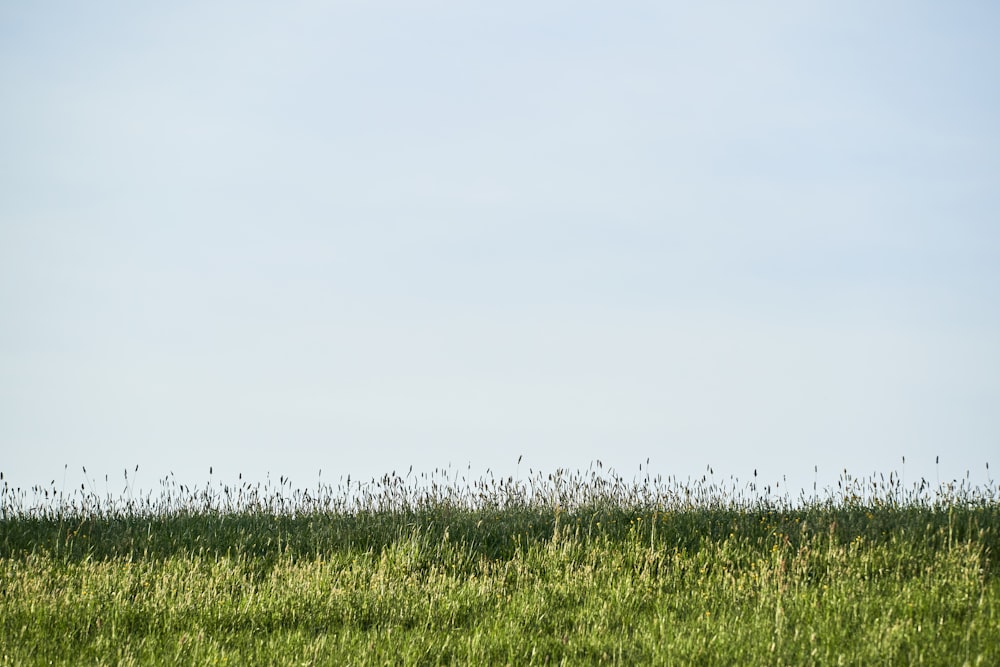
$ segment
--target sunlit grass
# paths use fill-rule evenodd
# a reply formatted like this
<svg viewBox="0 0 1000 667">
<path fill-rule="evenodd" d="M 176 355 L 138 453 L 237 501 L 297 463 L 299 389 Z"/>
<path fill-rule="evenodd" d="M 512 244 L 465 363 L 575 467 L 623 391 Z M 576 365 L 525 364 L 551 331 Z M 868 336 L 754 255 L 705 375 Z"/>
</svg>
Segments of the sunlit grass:
<svg viewBox="0 0 1000 667">
<path fill-rule="evenodd" d="M 821 495 L 782 497 L 748 483 L 637 477 L 629 481 L 597 464 L 585 472 L 529 473 L 526 479 L 467 479 L 452 469 L 293 490 L 283 477 L 275 484 L 188 488 L 168 477 L 157 494 L 133 494 L 126 479 L 123 493 L 98 496 L 85 486 L 70 494 L 39 486 L 26 492 L 3 485 L 0 545 L 0 660 L 8 664 L 164 663 L 207 664 L 581 664 L 1000 664 L 1000 587 L 995 560 L 1000 544 L 998 487 L 962 483 L 904 488 L 897 477 L 859 480 L 846 476 Z"/>
</svg>

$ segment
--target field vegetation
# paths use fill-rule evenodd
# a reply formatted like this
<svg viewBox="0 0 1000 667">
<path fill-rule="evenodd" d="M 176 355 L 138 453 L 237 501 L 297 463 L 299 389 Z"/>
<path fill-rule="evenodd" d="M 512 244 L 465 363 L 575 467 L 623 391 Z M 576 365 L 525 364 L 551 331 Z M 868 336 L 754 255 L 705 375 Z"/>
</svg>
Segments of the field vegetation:
<svg viewBox="0 0 1000 667">
<path fill-rule="evenodd" d="M 897 476 L 857 479 L 844 474 L 836 488 L 791 499 L 751 483 L 637 477 L 627 480 L 597 463 L 585 472 L 470 480 L 452 469 L 293 490 L 289 482 L 187 487 L 168 477 L 157 492 L 134 493 L 126 473 L 123 491 L 98 495 L 89 481 L 70 494 L 51 486 L 17 490 L 3 483 L 0 522 L 0 664 L 233 664 L 351 664 L 970 665 L 1000 665 L 1000 490 L 992 481 L 976 488 L 966 482 L 904 488 Z"/>
</svg>

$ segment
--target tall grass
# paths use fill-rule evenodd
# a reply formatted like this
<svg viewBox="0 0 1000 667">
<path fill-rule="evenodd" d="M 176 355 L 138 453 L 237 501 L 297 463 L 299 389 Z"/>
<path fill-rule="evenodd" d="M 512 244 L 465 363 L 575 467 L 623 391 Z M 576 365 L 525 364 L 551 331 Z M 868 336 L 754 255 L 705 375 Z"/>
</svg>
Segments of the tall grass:
<svg viewBox="0 0 1000 667">
<path fill-rule="evenodd" d="M 732 479 L 717 483 L 710 472 L 694 481 L 638 475 L 628 480 L 597 462 L 586 471 L 475 479 L 452 469 L 296 489 L 284 478 L 262 484 L 213 482 L 192 489 L 167 477 L 156 492 L 135 493 L 126 474 L 122 492 L 95 493 L 91 480 L 69 493 L 50 487 L 0 489 L 0 661 L 10 664 L 82 663 L 465 664 L 619 663 L 626 664 L 1000 664 L 1000 581 L 995 563 L 1000 540 L 1000 487 L 956 482 L 931 486 L 923 480 L 905 489 L 899 476 L 858 479 L 844 473 L 836 487 L 793 497 Z"/>
</svg>

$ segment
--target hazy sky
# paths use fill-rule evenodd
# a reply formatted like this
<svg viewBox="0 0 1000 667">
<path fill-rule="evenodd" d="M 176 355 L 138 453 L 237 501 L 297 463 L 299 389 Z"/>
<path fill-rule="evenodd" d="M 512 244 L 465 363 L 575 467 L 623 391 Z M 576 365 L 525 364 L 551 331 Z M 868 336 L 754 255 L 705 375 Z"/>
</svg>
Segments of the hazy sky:
<svg viewBox="0 0 1000 667">
<path fill-rule="evenodd" d="M 170 471 L 193 483 L 215 475 L 288 475 L 301 486 L 351 473 L 356 477 L 448 465 L 511 473 L 520 454 L 533 469 L 581 468 L 598 459 L 630 474 L 649 457 L 655 473 L 753 476 L 834 479 L 844 466 L 856 474 L 897 469 L 906 455 L 908 476 L 939 474 L 985 480 L 984 464 L 1000 452 L 1000 10 L 995 2 L 532 2 L 7 2 L 0 9 L 0 469 L 22 485 L 78 476 L 80 466 L 115 477 L 137 465 L 148 486 Z"/>
</svg>

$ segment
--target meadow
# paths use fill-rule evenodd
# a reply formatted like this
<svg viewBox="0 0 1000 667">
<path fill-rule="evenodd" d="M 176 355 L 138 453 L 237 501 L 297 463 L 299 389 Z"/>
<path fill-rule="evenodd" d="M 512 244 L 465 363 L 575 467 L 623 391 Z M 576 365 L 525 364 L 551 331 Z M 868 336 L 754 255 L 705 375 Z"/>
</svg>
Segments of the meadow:
<svg viewBox="0 0 1000 667">
<path fill-rule="evenodd" d="M 585 472 L 530 473 L 524 478 L 469 478 L 452 469 L 293 489 L 285 478 L 263 484 L 210 482 L 195 489 L 165 478 L 158 491 L 134 492 L 125 473 L 122 489 L 98 494 L 91 480 L 69 493 L 52 485 L 16 490 L 3 481 L 0 508 L 0 664 L 202 664 L 350 665 L 373 664 L 942 665 L 1000 665 L 1000 487 L 962 482 L 904 487 L 897 476 L 857 479 L 845 473 L 836 487 L 791 498 L 750 481 L 621 476 L 597 463 Z"/>
</svg>

